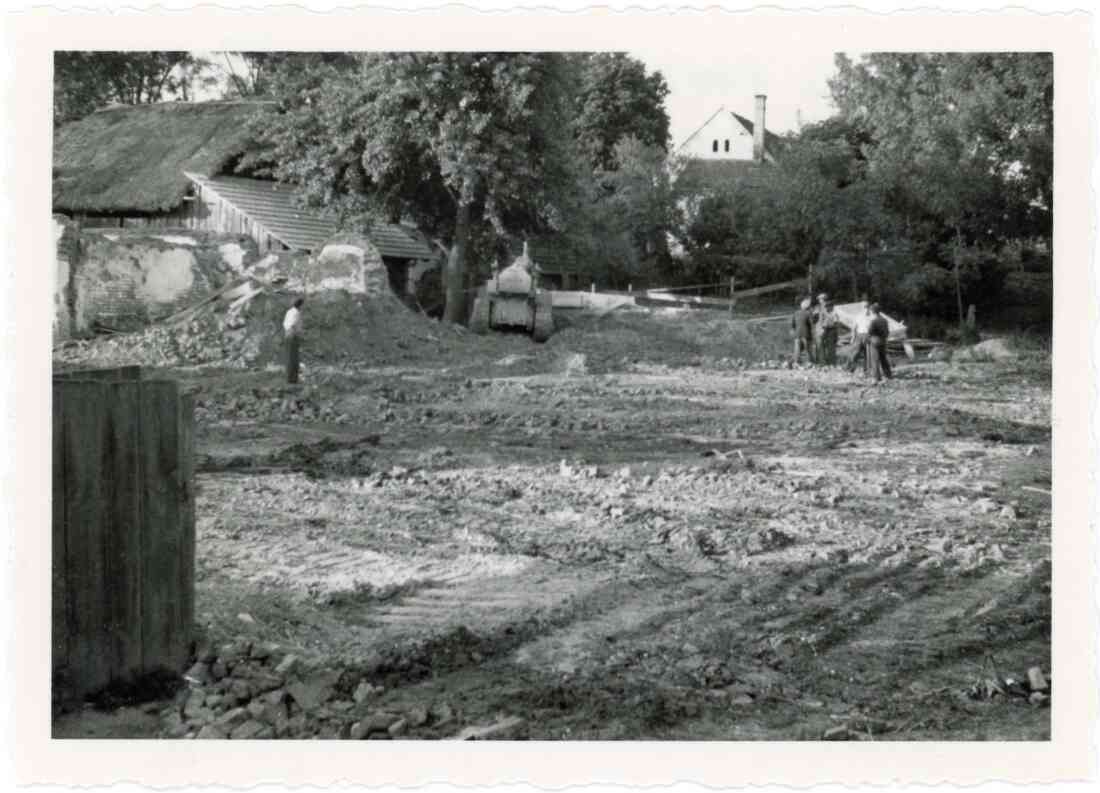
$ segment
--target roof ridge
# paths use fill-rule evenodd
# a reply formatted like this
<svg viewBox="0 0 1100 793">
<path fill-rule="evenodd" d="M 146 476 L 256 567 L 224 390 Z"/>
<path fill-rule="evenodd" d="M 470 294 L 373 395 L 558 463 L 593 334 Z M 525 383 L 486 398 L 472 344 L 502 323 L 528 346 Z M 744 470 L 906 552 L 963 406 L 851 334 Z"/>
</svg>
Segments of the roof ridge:
<svg viewBox="0 0 1100 793">
<path fill-rule="evenodd" d="M 150 110 L 156 108 L 177 108 L 181 107 L 192 108 L 200 107 L 221 106 L 277 105 L 277 100 L 259 99 L 239 99 L 235 100 L 211 100 L 198 102 L 194 101 L 172 100 L 160 102 L 134 104 L 124 103 L 118 103 L 94 110 L 91 115 L 131 110 L 138 111 Z"/>
<path fill-rule="evenodd" d="M 683 148 L 721 113 L 725 110 L 725 106 L 721 105 L 707 120 L 694 131 L 677 147 L 677 151 Z"/>
</svg>

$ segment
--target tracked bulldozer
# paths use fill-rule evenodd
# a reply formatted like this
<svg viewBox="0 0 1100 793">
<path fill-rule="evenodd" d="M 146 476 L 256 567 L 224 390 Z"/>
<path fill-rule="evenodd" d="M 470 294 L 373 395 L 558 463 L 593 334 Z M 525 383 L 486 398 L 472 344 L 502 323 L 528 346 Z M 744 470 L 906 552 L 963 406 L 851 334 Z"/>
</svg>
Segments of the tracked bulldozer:
<svg viewBox="0 0 1100 793">
<path fill-rule="evenodd" d="M 490 330 L 518 329 L 529 333 L 536 342 L 543 342 L 549 338 L 554 328 L 551 292 L 538 288 L 536 269 L 528 256 L 526 242 L 522 254 L 512 264 L 496 273 L 478 292 L 473 305 L 470 327 L 476 333 L 486 333 Z"/>
</svg>

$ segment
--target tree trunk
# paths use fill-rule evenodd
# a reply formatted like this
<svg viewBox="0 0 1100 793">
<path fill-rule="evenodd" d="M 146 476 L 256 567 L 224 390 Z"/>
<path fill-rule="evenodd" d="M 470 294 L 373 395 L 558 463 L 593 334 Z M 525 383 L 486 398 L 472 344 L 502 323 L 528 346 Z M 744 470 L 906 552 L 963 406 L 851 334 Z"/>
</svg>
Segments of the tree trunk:
<svg viewBox="0 0 1100 793">
<path fill-rule="evenodd" d="M 464 280 L 466 248 L 470 230 L 470 202 L 458 203 L 453 243 L 449 252 L 444 275 L 445 306 L 443 320 L 452 323 L 461 323 L 465 321 L 465 303 Z"/>
<path fill-rule="evenodd" d="M 956 226 L 956 243 L 954 261 L 954 270 L 958 313 L 960 326 L 964 325 L 965 319 L 961 289 L 960 261 L 962 243 L 961 232 Z"/>
</svg>

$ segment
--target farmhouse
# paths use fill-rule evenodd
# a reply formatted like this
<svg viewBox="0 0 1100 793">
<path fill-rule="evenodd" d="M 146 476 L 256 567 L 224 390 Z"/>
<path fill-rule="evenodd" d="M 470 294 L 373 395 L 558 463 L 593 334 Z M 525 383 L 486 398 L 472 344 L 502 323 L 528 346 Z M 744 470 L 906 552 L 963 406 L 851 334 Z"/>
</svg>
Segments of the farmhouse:
<svg viewBox="0 0 1100 793">
<path fill-rule="evenodd" d="M 775 163 L 781 147 L 781 138 L 766 128 L 766 95 L 756 95 L 754 121 L 721 107 L 681 144 L 676 153 L 686 162 L 677 179 L 682 189 L 701 196 L 718 186 L 732 181 L 753 184 L 766 175 L 766 166 Z"/>
<path fill-rule="evenodd" d="M 313 253 L 337 228 L 334 222 L 298 204 L 292 186 L 270 181 L 232 176 L 232 167 L 249 148 L 248 120 L 267 103 L 258 100 L 196 103 L 168 103 L 110 108 L 59 128 L 54 140 L 53 211 L 77 221 L 85 228 L 188 229 L 194 231 L 244 235 L 253 239 L 260 253 L 287 251 Z M 418 230 L 401 224 L 379 224 L 368 235 L 384 260 L 397 293 L 405 293 L 412 278 L 438 264 L 438 251 Z"/>
</svg>

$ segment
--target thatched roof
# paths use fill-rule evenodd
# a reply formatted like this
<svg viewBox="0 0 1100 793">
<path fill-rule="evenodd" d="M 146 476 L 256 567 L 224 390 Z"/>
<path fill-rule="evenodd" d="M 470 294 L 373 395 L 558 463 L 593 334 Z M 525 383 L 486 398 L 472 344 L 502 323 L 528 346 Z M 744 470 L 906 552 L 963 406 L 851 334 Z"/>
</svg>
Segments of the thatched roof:
<svg viewBox="0 0 1100 793">
<path fill-rule="evenodd" d="M 254 101 L 229 102 L 167 103 L 105 109 L 61 127 L 54 136 L 53 206 L 56 211 L 111 214 L 167 212 L 180 204 L 190 185 L 184 170 L 212 176 L 243 151 L 247 146 L 246 120 L 265 103 Z"/>
</svg>

